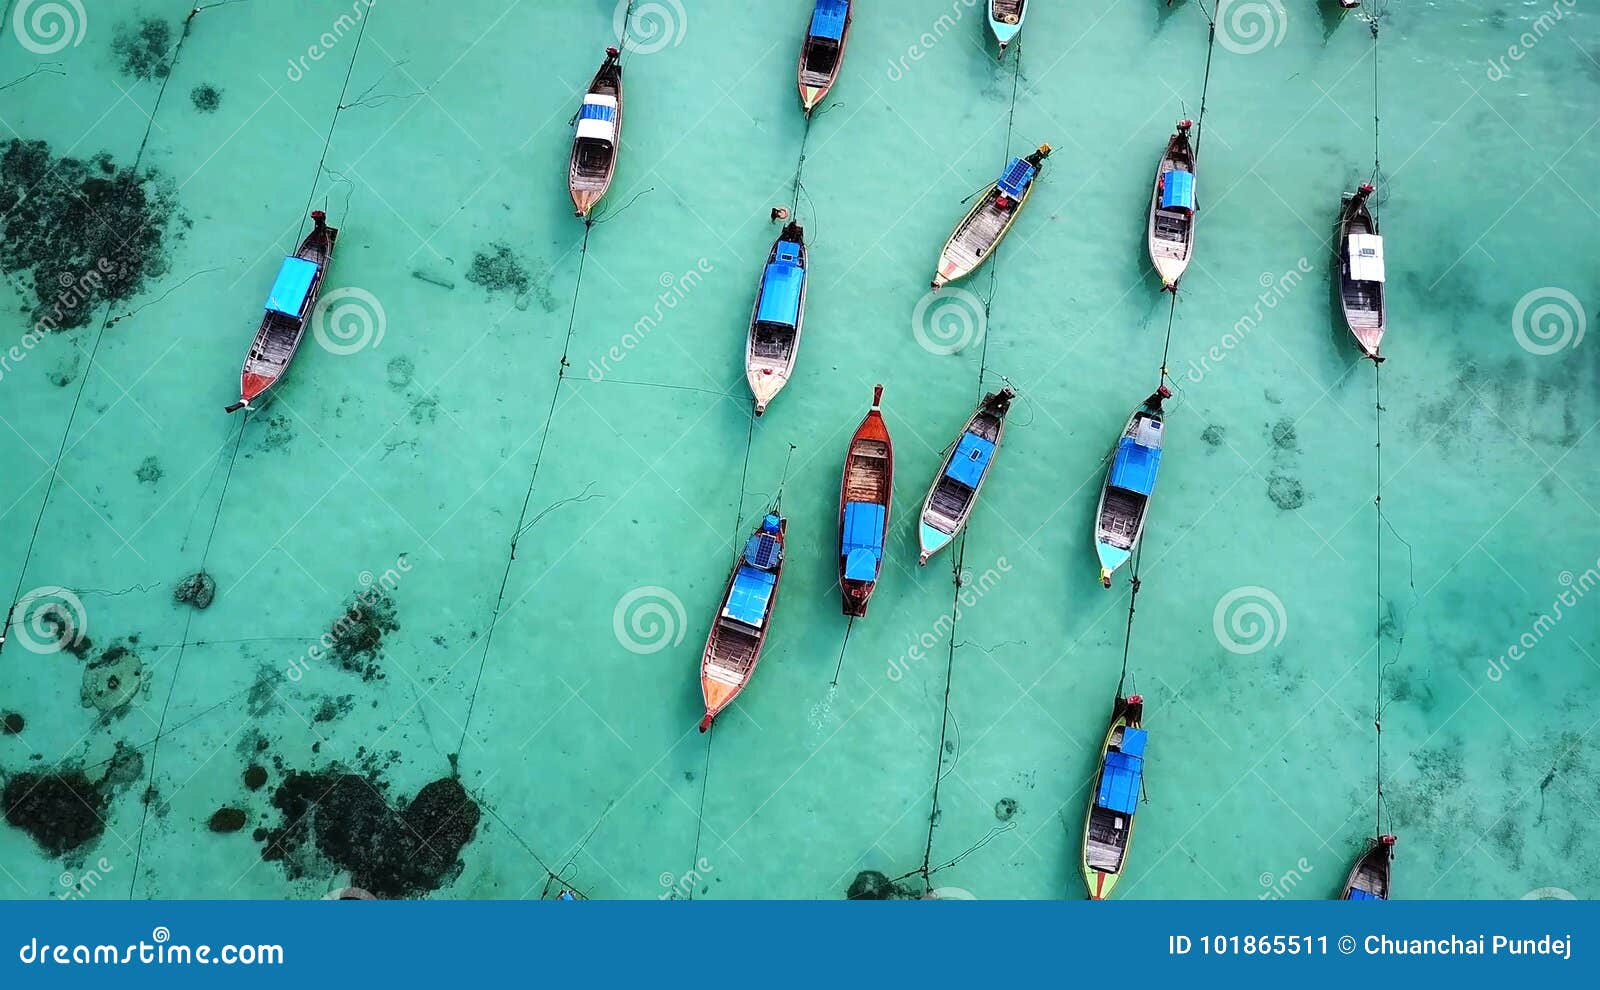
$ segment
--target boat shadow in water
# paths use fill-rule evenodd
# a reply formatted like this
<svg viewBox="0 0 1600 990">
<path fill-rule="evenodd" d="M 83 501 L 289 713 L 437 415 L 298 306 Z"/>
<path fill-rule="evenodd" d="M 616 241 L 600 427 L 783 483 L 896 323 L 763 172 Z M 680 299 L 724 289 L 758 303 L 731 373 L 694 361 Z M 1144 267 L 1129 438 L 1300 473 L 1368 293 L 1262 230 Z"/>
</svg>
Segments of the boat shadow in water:
<svg viewBox="0 0 1600 990">
<path fill-rule="evenodd" d="M 1317 0 L 1316 5 L 1322 26 L 1324 47 L 1331 38 L 1347 20 L 1360 24 L 1360 17 L 1353 18 L 1349 17 L 1351 10 L 1343 7 L 1339 0 Z"/>
</svg>

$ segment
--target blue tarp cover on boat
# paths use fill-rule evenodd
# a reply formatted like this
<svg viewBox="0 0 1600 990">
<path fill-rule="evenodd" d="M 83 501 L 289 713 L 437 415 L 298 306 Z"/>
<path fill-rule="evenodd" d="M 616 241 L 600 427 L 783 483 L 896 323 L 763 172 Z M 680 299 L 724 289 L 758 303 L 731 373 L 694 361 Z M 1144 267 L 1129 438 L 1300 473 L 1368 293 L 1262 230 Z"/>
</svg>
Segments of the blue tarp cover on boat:
<svg viewBox="0 0 1600 990">
<path fill-rule="evenodd" d="M 1124 437 L 1119 443 L 1112 468 L 1109 482 L 1110 486 L 1148 496 L 1152 493 L 1161 457 L 1161 450 L 1142 446 L 1133 437 Z"/>
<path fill-rule="evenodd" d="M 848 12 L 847 0 L 817 0 L 810 28 L 811 36 L 828 38 L 836 41 L 842 39 Z"/>
<path fill-rule="evenodd" d="M 310 261 L 296 257 L 289 257 L 284 260 L 267 300 L 265 308 L 269 311 L 298 318 L 312 283 L 318 271 L 318 265 Z"/>
<path fill-rule="evenodd" d="M 1123 738 L 1119 748 L 1122 753 L 1129 756 L 1143 758 L 1147 739 L 1147 730 L 1129 727 L 1124 729 Z"/>
<path fill-rule="evenodd" d="M 1348 900 L 1376 900 L 1381 899 L 1374 894 L 1360 889 L 1352 888 L 1349 893 Z"/>
<path fill-rule="evenodd" d="M 616 120 L 616 111 L 613 107 L 585 102 L 581 107 L 580 120 L 598 120 L 610 122 Z"/>
<path fill-rule="evenodd" d="M 966 432 L 960 440 L 945 475 L 975 489 L 978 485 L 992 458 L 995 448 L 993 443 L 971 432 Z"/>
<path fill-rule="evenodd" d="M 751 626 L 760 626 L 764 619 L 768 603 L 775 587 L 777 577 L 774 573 L 742 564 L 738 570 L 724 611 L 725 615 Z"/>
<path fill-rule="evenodd" d="M 1000 191 L 1015 199 L 1021 199 L 1036 173 L 1035 168 L 1022 158 L 1012 158 L 998 181 Z"/>
<path fill-rule="evenodd" d="M 800 301 L 804 283 L 804 269 L 792 261 L 776 261 L 766 267 L 756 321 L 787 326 L 796 326 L 800 309 Z"/>
<path fill-rule="evenodd" d="M 777 565 L 781 557 L 781 547 L 775 536 L 759 533 L 750 537 L 746 546 L 743 559 L 745 563 L 755 567 L 769 569 Z"/>
<path fill-rule="evenodd" d="M 845 578 L 852 580 L 869 581 L 875 580 L 883 547 L 883 531 L 885 507 L 874 503 L 850 502 L 846 505 L 841 543 L 841 554 L 846 556 Z"/>
<path fill-rule="evenodd" d="M 1142 758 L 1114 751 L 1107 754 L 1096 802 L 1099 807 L 1131 816 L 1136 811 L 1142 775 Z"/>
<path fill-rule="evenodd" d="M 1192 211 L 1195 205 L 1194 194 L 1194 175 L 1186 170 L 1176 169 L 1164 173 L 1161 207 L 1165 209 L 1182 209 Z"/>
</svg>

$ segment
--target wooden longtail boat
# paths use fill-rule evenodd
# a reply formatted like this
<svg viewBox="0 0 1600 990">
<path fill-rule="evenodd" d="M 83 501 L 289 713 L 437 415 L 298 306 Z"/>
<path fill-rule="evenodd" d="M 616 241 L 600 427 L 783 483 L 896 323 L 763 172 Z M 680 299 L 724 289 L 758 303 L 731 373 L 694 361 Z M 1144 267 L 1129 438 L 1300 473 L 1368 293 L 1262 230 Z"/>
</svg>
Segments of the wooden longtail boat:
<svg viewBox="0 0 1600 990">
<path fill-rule="evenodd" d="M 1196 163 L 1195 152 L 1188 136 L 1193 122 L 1187 119 L 1179 122 L 1157 168 L 1149 213 L 1147 238 L 1150 258 L 1166 290 L 1176 291 L 1179 280 L 1191 259 L 1194 245 Z"/>
<path fill-rule="evenodd" d="M 988 0 L 988 19 L 991 30 L 998 42 L 1000 57 L 1003 58 L 1007 47 L 1020 31 L 1027 11 L 1028 0 Z"/>
<path fill-rule="evenodd" d="M 919 524 L 920 564 L 951 543 L 967 522 L 992 466 L 1003 436 L 1005 419 L 1016 393 L 1008 386 L 996 392 L 987 394 L 953 443 L 924 501 Z"/>
<path fill-rule="evenodd" d="M 1142 534 L 1161 458 L 1164 429 L 1162 401 L 1171 395 L 1164 384 L 1131 415 L 1111 454 L 1111 463 L 1102 491 L 1096 516 L 1095 543 L 1100 565 L 1100 580 L 1104 587 L 1111 588 L 1113 573 L 1130 559 Z"/>
<path fill-rule="evenodd" d="M 955 228 L 942 250 L 931 285 L 935 290 L 970 274 L 986 260 L 1012 227 L 1031 193 L 1040 167 L 1052 150 L 1046 143 L 1026 158 L 1012 158 L 997 182 L 986 188 L 974 206 Z"/>
<path fill-rule="evenodd" d="M 880 411 L 883 385 L 875 385 L 872 407 L 861 422 L 850 443 L 843 467 L 839 509 L 840 550 L 839 555 L 839 579 L 845 616 L 866 616 L 868 602 L 881 572 L 888 531 L 893 484 L 893 451 L 892 442 Z"/>
<path fill-rule="evenodd" d="M 1082 872 L 1091 899 L 1107 899 L 1125 870 L 1142 785 L 1147 734 L 1142 727 L 1142 696 L 1135 695 L 1116 699 L 1109 728 L 1102 747 L 1100 763 L 1085 818 L 1082 854 Z"/>
<path fill-rule="evenodd" d="M 1347 326 L 1365 355 L 1376 362 L 1384 360 L 1379 352 L 1386 325 L 1384 286 L 1385 276 L 1383 246 L 1377 223 L 1366 204 L 1374 189 L 1372 183 L 1363 183 L 1355 193 L 1343 195 L 1339 226 L 1339 267 L 1337 282 L 1340 300 Z"/>
<path fill-rule="evenodd" d="M 311 213 L 314 226 L 302 242 L 296 255 L 284 259 L 267 300 L 264 315 L 241 371 L 239 401 L 226 407 L 228 414 L 246 407 L 284 376 L 303 338 L 307 321 L 314 307 L 338 234 L 338 229 L 326 225 L 325 212 L 318 210 Z"/>
<path fill-rule="evenodd" d="M 614 177 L 620 148 L 623 106 L 622 69 L 619 49 L 608 46 L 605 59 L 590 84 L 576 118 L 577 124 L 569 167 L 569 188 L 577 217 L 587 220 L 595 207 L 606 194 Z"/>
<path fill-rule="evenodd" d="M 838 79 L 844 60 L 851 20 L 852 0 L 816 0 L 812 18 L 800 53 L 797 74 L 801 102 L 807 117 L 818 106 Z"/>
<path fill-rule="evenodd" d="M 702 658 L 701 681 L 705 714 L 698 728 L 705 733 L 717 715 L 733 702 L 753 676 L 769 628 L 784 560 L 786 521 L 775 506 L 763 519 L 740 552 L 712 627 Z"/>
<path fill-rule="evenodd" d="M 755 416 L 762 415 L 771 401 L 790 379 L 798 352 L 803 325 L 808 271 L 803 227 L 797 222 L 789 222 L 769 252 L 750 322 L 746 351 L 747 381 L 753 396 Z"/>
<path fill-rule="evenodd" d="M 1393 852 L 1397 837 L 1392 834 L 1369 839 L 1367 847 L 1351 869 L 1341 896 L 1342 900 L 1389 900 Z"/>
</svg>

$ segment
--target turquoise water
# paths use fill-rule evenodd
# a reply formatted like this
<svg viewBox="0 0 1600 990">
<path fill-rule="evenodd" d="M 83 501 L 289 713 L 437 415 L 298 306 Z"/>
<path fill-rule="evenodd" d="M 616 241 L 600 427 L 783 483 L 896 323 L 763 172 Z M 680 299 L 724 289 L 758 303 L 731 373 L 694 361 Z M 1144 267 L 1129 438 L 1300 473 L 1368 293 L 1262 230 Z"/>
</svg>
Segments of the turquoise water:
<svg viewBox="0 0 1600 990">
<path fill-rule="evenodd" d="M 191 2 L 90 3 L 61 40 L 29 25 L 36 3 L 11 0 L 0 45 L 0 141 L 46 141 L 52 158 L 106 156 L 174 208 L 137 292 L 96 303 L 82 326 L 27 339 L 68 235 L 6 271 L 0 331 L 22 349 L 0 377 L 0 584 L 24 602 L 0 661 L 0 709 L 26 720 L 0 742 L 4 780 L 82 779 L 92 834 L 59 853 L 18 825 L 0 830 L 0 890 L 10 897 L 320 897 L 377 872 L 301 842 L 286 862 L 261 856 L 304 809 L 283 792 L 298 772 L 351 771 L 398 814 L 427 783 L 457 779 L 470 797 L 441 816 L 357 817 L 349 841 L 438 852 L 443 867 L 404 894 L 534 898 L 570 885 L 588 897 L 840 898 L 862 870 L 978 898 L 1078 898 L 1082 811 L 1123 656 L 1129 587 L 1099 588 L 1090 533 L 1106 452 L 1132 408 L 1155 387 L 1171 321 L 1169 439 L 1144 553 L 1128 663 L 1151 733 L 1146 793 L 1120 897 L 1332 897 L 1375 823 L 1373 700 L 1382 674 L 1385 828 L 1399 833 L 1395 896 L 1514 898 L 1545 888 L 1596 895 L 1600 635 L 1596 403 L 1594 170 L 1600 22 L 1583 4 L 1386 3 L 1379 44 L 1381 207 L 1389 270 L 1381 486 L 1388 527 L 1377 537 L 1374 377 L 1332 312 L 1326 262 L 1339 195 L 1372 175 L 1373 44 L 1365 22 L 1330 3 L 1255 4 L 1267 19 L 1219 24 L 1202 121 L 1198 248 L 1174 311 L 1149 271 L 1143 238 L 1151 169 L 1175 119 L 1199 116 L 1208 24 L 1199 2 L 1037 3 L 1004 63 L 963 0 L 858 4 L 843 78 L 807 131 L 792 70 L 809 3 L 641 2 L 632 16 L 623 161 L 602 222 L 585 233 L 563 188 L 571 115 L 618 22 L 612 2 L 413 2 L 285 4 Z M 734 551 L 781 485 L 791 553 L 769 644 L 753 684 L 703 737 L 697 660 Z M 342 231 L 324 292 L 347 306 L 324 347 L 309 335 L 287 380 L 262 409 L 225 417 L 264 294 L 315 207 Z M 838 469 L 876 381 L 899 456 L 890 558 L 867 617 L 846 630 L 834 584 Z M 753 423 L 739 356 L 776 204 L 794 204 L 811 237 L 808 317 L 795 380 Z M 1021 393 L 1002 453 L 963 542 L 917 569 L 914 515 L 946 443 L 1002 375 Z M 962 200 L 1043 141 L 1056 148 L 1028 208 L 993 262 L 964 284 L 987 317 L 919 302 Z M 342 665 L 307 654 L 360 593 L 368 605 Z M 79 602 L 80 658 L 31 624 L 48 600 Z M 173 600 L 180 581 L 202 569 L 216 581 L 204 611 Z M 207 828 L 222 808 L 244 812 L 238 832 Z M 44 179 L 31 202 L 70 204 Z"/>
</svg>

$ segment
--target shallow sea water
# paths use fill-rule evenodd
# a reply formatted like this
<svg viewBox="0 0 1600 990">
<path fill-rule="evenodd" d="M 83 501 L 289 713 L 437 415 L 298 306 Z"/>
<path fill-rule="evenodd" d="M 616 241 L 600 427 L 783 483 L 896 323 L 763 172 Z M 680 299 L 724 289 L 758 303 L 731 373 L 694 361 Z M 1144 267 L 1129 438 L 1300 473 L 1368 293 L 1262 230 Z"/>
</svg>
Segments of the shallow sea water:
<svg viewBox="0 0 1600 990">
<path fill-rule="evenodd" d="M 563 188 L 571 114 L 619 20 L 611 0 L 383 0 L 341 27 L 346 3 L 229 2 L 189 15 L 191 0 L 92 2 L 59 46 L 11 0 L 0 39 L 0 141 L 47 141 L 51 154 L 150 170 L 174 209 L 141 290 L 30 346 L 0 377 L 0 587 L 23 602 L 0 660 L 0 710 L 24 716 L 22 732 L 0 736 L 0 776 L 83 773 L 104 799 L 100 834 L 56 855 L 18 827 L 0 828 L 0 892 L 9 897 L 322 897 L 359 879 L 334 856 L 265 862 L 255 830 L 289 825 L 272 798 L 295 772 L 349 768 L 394 807 L 455 774 L 479 810 L 432 822 L 446 867 L 411 896 L 533 898 L 570 886 L 590 897 L 840 898 L 864 870 L 899 878 L 905 895 L 1077 899 L 1083 809 L 1123 653 L 1130 587 L 1099 588 L 1090 532 L 1106 452 L 1130 411 L 1157 383 L 1170 307 L 1144 257 L 1150 171 L 1175 119 L 1199 115 L 1208 23 L 1197 0 L 1034 4 L 1018 49 L 997 62 L 981 18 L 961 0 L 858 3 L 843 78 L 807 131 L 792 72 L 810 3 L 658 0 L 633 12 L 622 167 L 600 222 L 585 235 Z M 1167 454 L 1146 540 L 1128 664 L 1151 730 L 1146 796 L 1120 897 L 1333 897 L 1375 820 L 1373 704 L 1382 663 L 1385 828 L 1398 832 L 1397 898 L 1514 898 L 1549 887 L 1587 898 L 1599 892 L 1600 594 L 1584 597 L 1600 563 L 1596 340 L 1582 338 L 1597 299 L 1600 19 L 1582 5 L 1457 0 L 1382 4 L 1380 215 L 1387 238 L 1391 325 L 1382 372 L 1384 533 L 1377 538 L 1374 373 L 1336 322 L 1326 273 L 1338 194 L 1372 175 L 1373 43 L 1365 22 L 1327 2 L 1269 1 L 1218 27 L 1203 115 L 1197 253 L 1174 310 Z M 702 736 L 697 661 L 733 552 L 782 484 L 791 551 L 771 637 L 753 686 Z M 223 416 L 276 266 L 319 206 L 342 231 L 324 292 L 349 308 L 327 347 L 309 335 L 286 382 L 249 416 Z M 838 470 L 877 381 L 899 456 L 890 558 L 867 617 L 846 631 L 834 585 Z M 792 203 L 798 162 L 813 276 L 797 377 L 753 423 L 740 358 L 772 205 Z M 995 472 L 963 540 L 919 570 L 914 516 L 946 443 L 1002 375 L 1021 393 Z M 992 263 L 963 285 L 987 317 L 918 303 L 963 198 L 1043 141 L 1056 148 L 1028 208 Z M 353 670 L 305 655 L 363 588 L 392 586 Z M 0 334 L 21 346 L 53 267 L 8 266 L 0 293 Z M 39 638 L 37 589 L 66 589 L 93 644 L 82 659 Z M 217 582 L 209 609 L 173 602 L 176 584 L 201 568 Z M 245 813 L 237 833 L 207 828 L 223 807 Z M 146 18 L 169 25 L 165 44 L 139 40 Z M 259 791 L 241 781 L 252 762 L 269 771 Z M 1535 29 L 1524 56 L 1489 66 Z"/>
</svg>

